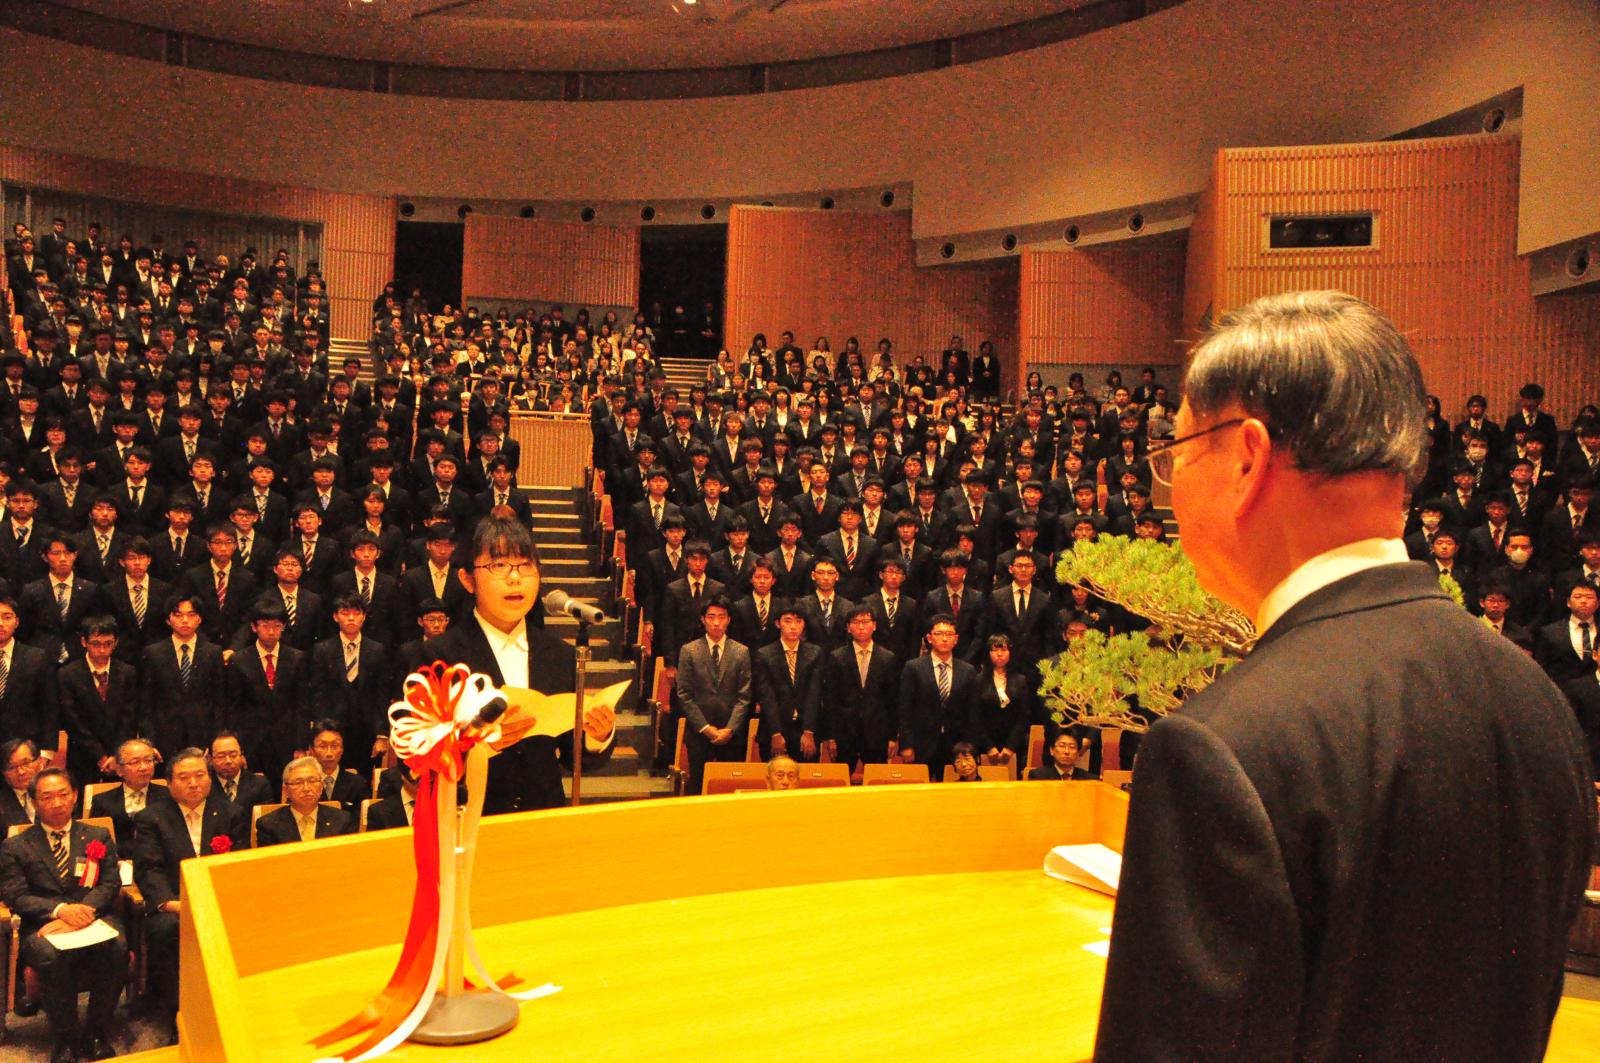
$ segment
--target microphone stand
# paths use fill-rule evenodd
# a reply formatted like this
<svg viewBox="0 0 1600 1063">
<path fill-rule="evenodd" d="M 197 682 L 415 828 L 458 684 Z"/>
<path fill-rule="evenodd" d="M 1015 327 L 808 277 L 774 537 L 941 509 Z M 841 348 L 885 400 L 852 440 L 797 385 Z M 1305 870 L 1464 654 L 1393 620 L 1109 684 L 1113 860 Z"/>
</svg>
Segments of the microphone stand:
<svg viewBox="0 0 1600 1063">
<path fill-rule="evenodd" d="M 582 768 L 582 759 L 585 748 L 584 705 L 587 666 L 590 659 L 589 625 L 586 620 L 579 618 L 575 650 L 576 657 L 575 674 L 575 707 L 574 711 L 572 781 L 570 807 L 578 807 L 580 803 Z"/>
</svg>

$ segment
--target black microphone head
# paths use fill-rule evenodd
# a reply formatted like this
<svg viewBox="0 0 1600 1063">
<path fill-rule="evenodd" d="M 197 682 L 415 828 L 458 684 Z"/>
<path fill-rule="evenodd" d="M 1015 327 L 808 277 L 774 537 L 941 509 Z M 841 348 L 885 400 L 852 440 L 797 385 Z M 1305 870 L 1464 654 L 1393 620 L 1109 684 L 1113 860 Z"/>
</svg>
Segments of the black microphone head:
<svg viewBox="0 0 1600 1063">
<path fill-rule="evenodd" d="M 492 723 L 505 713 L 508 707 L 508 703 L 504 697 L 496 697 L 484 704 L 475 716 L 472 722 L 473 727 L 484 727 Z"/>
</svg>

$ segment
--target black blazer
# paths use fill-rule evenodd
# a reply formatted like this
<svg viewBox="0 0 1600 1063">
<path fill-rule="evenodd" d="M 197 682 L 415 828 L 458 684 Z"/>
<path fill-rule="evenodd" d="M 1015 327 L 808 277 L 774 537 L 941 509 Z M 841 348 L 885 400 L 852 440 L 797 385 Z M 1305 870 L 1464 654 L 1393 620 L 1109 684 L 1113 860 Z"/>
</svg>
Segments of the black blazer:
<svg viewBox="0 0 1600 1063">
<path fill-rule="evenodd" d="M 877 763 L 885 759 L 889 742 L 896 739 L 898 723 L 898 687 L 902 666 L 889 649 L 875 643 L 868 667 L 866 683 L 862 685 L 852 640 L 828 653 L 824 687 L 823 737 L 837 741 L 840 762 L 853 763 L 858 757 Z"/>
<path fill-rule="evenodd" d="M 829 652 L 848 640 L 846 617 L 857 604 L 836 590 L 830 612 L 825 618 L 820 598 L 814 592 L 801 597 L 796 603 L 806 621 L 805 639 Z"/>
<path fill-rule="evenodd" d="M 301 841 L 298 824 L 291 808 L 286 806 L 262 815 L 255 823 L 256 846 L 261 847 L 289 843 L 297 843 Z M 350 834 L 356 832 L 356 821 L 346 810 L 330 808 L 321 804 L 317 805 L 315 837 L 319 839 Z"/>
<path fill-rule="evenodd" d="M 134 828 L 125 803 L 125 789 L 121 785 L 96 794 L 90 804 L 90 817 L 111 819 L 117 836 L 127 840 L 132 838 Z M 146 789 L 146 807 L 155 804 L 172 800 L 166 787 L 151 783 Z"/>
<path fill-rule="evenodd" d="M 0 895 L 22 920 L 23 936 L 34 933 L 52 920 L 55 908 L 61 904 L 82 904 L 93 908 L 99 917 L 108 916 L 121 888 L 117 868 L 118 852 L 115 840 L 104 827 L 75 820 L 69 826 L 70 869 L 66 880 L 59 876 L 45 828 L 37 824 L 0 843 Z M 86 849 L 90 841 L 98 841 L 106 849 L 99 862 L 99 877 L 93 888 L 80 885 L 77 870 L 84 861 Z"/>
<path fill-rule="evenodd" d="M 177 651 L 170 636 L 145 646 L 140 659 L 140 673 L 143 702 L 140 717 L 148 723 L 159 750 L 174 751 L 187 747 L 206 748 L 215 733 L 221 701 L 224 696 L 224 673 L 220 649 L 203 638 L 197 638 L 188 686 L 182 682 Z"/>
<path fill-rule="evenodd" d="M 277 777 L 295 749 L 305 748 L 307 726 L 323 710 L 314 694 L 306 654 L 280 642 L 275 660 L 275 682 L 269 690 L 261 659 L 253 640 L 235 651 L 225 671 L 226 698 L 218 713 L 221 723 L 236 733 L 247 759 L 271 778 Z"/>
<path fill-rule="evenodd" d="M 786 566 L 781 546 L 776 546 L 766 554 L 773 561 L 776 577 L 773 594 L 786 598 L 797 598 L 812 593 L 813 585 L 810 574 L 814 557 L 803 548 L 797 545 L 792 566 Z"/>
<path fill-rule="evenodd" d="M 941 612 L 955 616 L 958 638 L 955 656 L 974 665 L 985 655 L 984 644 L 990 631 L 990 618 L 985 597 L 975 589 L 969 579 L 964 585 L 959 612 L 952 611 L 949 587 L 942 584 L 927 595 L 923 601 L 923 615 L 926 621 Z"/>
<path fill-rule="evenodd" d="M 940 698 L 933 657 L 927 654 L 904 665 L 900 679 L 899 731 L 901 748 L 913 750 L 918 761 L 940 766 L 948 761 L 950 747 L 961 741 L 978 742 L 980 735 L 975 711 L 977 674 L 974 668 L 958 657 L 952 657 L 953 668 L 949 698 Z"/>
<path fill-rule="evenodd" d="M 250 572 L 235 560 L 229 567 L 228 578 L 222 604 L 218 605 L 214 570 L 208 558 L 205 562 L 186 571 L 178 581 L 180 588 L 194 595 L 199 604 L 202 617 L 201 632 L 204 637 L 220 645 L 229 645 L 241 627 L 247 626 L 247 618 L 259 595 L 259 587 Z"/>
<path fill-rule="evenodd" d="M 728 636 L 748 647 L 753 654 L 779 638 L 778 618 L 781 610 L 789 603 L 775 592 L 770 596 L 766 623 L 762 625 L 753 594 L 747 593 L 732 604 Z"/>
<path fill-rule="evenodd" d="M 920 655 L 924 633 L 924 625 L 921 603 L 902 589 L 898 599 L 894 623 L 889 622 L 887 609 L 881 588 L 856 604 L 866 606 L 872 611 L 875 622 L 874 641 L 890 650 L 901 663 Z"/>
<path fill-rule="evenodd" d="M 80 786 L 100 779 L 99 760 L 114 754 L 122 741 L 141 735 L 139 683 L 136 668 L 113 655 L 108 667 L 108 696 L 102 700 L 85 657 L 78 656 L 58 672 L 61 726 L 69 735 L 68 764 Z"/>
<path fill-rule="evenodd" d="M 493 813 L 559 807 L 565 802 L 560 765 L 569 758 L 572 739 L 570 731 L 558 737 L 536 736 L 525 739 L 491 759 L 484 811 Z M 574 691 L 576 652 L 556 635 L 530 625 L 527 629 L 530 688 L 547 694 Z M 505 683 L 499 665 L 478 622 L 470 616 L 429 644 L 438 659 L 466 664 L 472 671 L 487 674 L 497 686 Z M 609 755 L 609 745 L 605 753 L 585 755 L 585 766 Z"/>
<path fill-rule="evenodd" d="M 277 803 L 281 801 L 280 785 L 271 784 L 264 775 L 258 772 L 246 770 L 241 773 L 234 797 L 229 800 L 248 817 L 255 805 Z M 213 773 L 213 793 L 226 797 L 226 792 L 220 779 Z"/>
<path fill-rule="evenodd" d="M 771 736 L 782 731 L 788 739 L 797 739 L 801 732 L 819 733 L 824 655 L 816 645 L 803 641 L 798 644 L 795 682 L 790 682 L 785 652 L 781 641 L 774 641 L 753 654 L 753 674 L 755 697 L 762 724 L 763 744 L 770 747 Z M 786 752 L 799 760 L 798 747 L 792 744 Z"/>
<path fill-rule="evenodd" d="M 250 848 L 250 817 L 214 790 L 203 805 L 200 851 L 195 851 L 181 810 L 174 800 L 153 804 L 133 817 L 134 834 L 132 846 L 136 883 L 144 897 L 147 911 L 153 913 L 167 901 L 178 900 L 181 865 L 186 859 L 214 854 L 217 837 L 227 836 L 229 852 Z"/>
<path fill-rule="evenodd" d="M 61 660 L 63 649 L 69 654 L 82 652 L 79 630 L 85 618 L 104 613 L 106 606 L 98 586 L 86 579 L 75 577 L 71 578 L 71 593 L 65 619 L 61 616 L 54 595 L 54 579 L 49 577 L 29 583 L 22 588 L 18 603 L 22 623 L 17 636 L 44 651 L 49 661 L 54 665 Z"/>
<path fill-rule="evenodd" d="M 374 570 L 371 587 L 371 601 L 363 631 L 385 646 L 397 645 L 410 635 L 404 629 L 406 605 L 398 581 L 380 570 Z M 353 567 L 347 567 L 335 575 L 330 582 L 329 603 L 345 595 L 359 596 L 359 583 Z M 409 625 L 412 631 L 416 630 L 414 622 Z"/>
<path fill-rule="evenodd" d="M 1585 675 L 1562 684 L 1562 689 L 1572 707 L 1574 714 L 1585 737 L 1590 756 L 1591 769 L 1595 779 L 1600 782 L 1600 683 L 1594 675 Z"/>
<path fill-rule="evenodd" d="M 989 668 L 979 669 L 977 674 L 975 714 L 979 730 L 975 744 L 981 754 L 992 748 L 1010 749 L 1020 755 L 1026 753 L 1028 730 L 1035 721 L 1036 707 L 1033 683 L 1026 668 L 1013 656 L 1012 665 L 1008 668 L 1006 687 L 1008 704 L 1003 708 Z"/>
<path fill-rule="evenodd" d="M 58 685 L 55 665 L 42 650 L 13 639 L 12 656 L 4 693 L 0 698 L 0 735 L 34 738 L 41 750 L 55 750 L 58 744 Z"/>
<path fill-rule="evenodd" d="M 1516 648 L 1449 601 L 1424 565 L 1399 564 L 1365 570 L 1314 592 L 1272 625 L 1246 659 L 1144 735 L 1135 776 L 1096 1049 L 1096 1059 L 1232 1058 L 1243 1044 L 1262 1059 L 1539 1059 L 1559 997 L 1567 936 L 1589 874 L 1596 805 L 1578 727 L 1561 693 Z"/>
<path fill-rule="evenodd" d="M 368 808 L 366 830 L 371 831 L 407 827 L 411 825 L 407 818 L 402 797 L 397 794 L 391 794 Z"/>
<path fill-rule="evenodd" d="M 1095 773 L 1079 768 L 1072 768 L 1065 775 L 1051 762 L 1035 770 L 1029 775 L 1029 779 L 1035 781 L 1064 781 L 1091 780 L 1098 777 Z"/>
<path fill-rule="evenodd" d="M 1573 649 L 1569 627 L 1570 617 L 1564 617 L 1542 626 L 1535 632 L 1534 659 L 1557 684 L 1595 673 L 1596 665 L 1593 659 L 1585 659 Z M 1600 615 L 1591 622 L 1594 634 L 1594 644 L 1600 647 Z"/>
<path fill-rule="evenodd" d="M 391 655 L 385 644 L 363 634 L 359 646 L 356 682 L 347 681 L 342 639 L 336 635 L 321 641 L 312 649 L 309 661 L 310 687 L 320 715 L 330 716 L 342 723 L 345 746 L 344 763 L 355 766 L 371 766 L 370 752 L 376 735 L 388 733 L 387 710 L 397 693 L 394 689 Z"/>
</svg>

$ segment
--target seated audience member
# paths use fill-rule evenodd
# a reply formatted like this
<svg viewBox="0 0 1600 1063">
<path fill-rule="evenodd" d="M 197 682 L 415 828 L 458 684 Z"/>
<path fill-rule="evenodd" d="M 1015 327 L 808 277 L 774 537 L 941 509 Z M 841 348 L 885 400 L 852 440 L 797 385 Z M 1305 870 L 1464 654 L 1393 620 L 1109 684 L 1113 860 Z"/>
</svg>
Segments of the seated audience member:
<svg viewBox="0 0 1600 1063">
<path fill-rule="evenodd" d="M 974 746 L 969 742 L 956 742 L 951 749 L 951 766 L 954 770 L 954 782 L 980 782 L 977 757 Z"/>
<path fill-rule="evenodd" d="M 798 788 L 799 778 L 799 768 L 797 762 L 789 756 L 780 754 L 773 757 L 768 761 L 766 768 L 766 782 L 768 791 L 793 790 Z"/>
<path fill-rule="evenodd" d="M 395 773 L 385 773 L 398 775 L 399 785 L 396 791 L 388 794 L 368 809 L 365 830 L 370 831 L 405 827 L 409 827 L 413 821 L 419 781 L 415 773 L 409 766 L 402 763 Z"/>
<path fill-rule="evenodd" d="M 113 769 L 122 782 L 118 785 L 95 794 L 91 801 L 90 816 L 111 818 L 117 837 L 127 839 L 132 838 L 133 818 L 152 804 L 171 800 L 167 788 L 152 784 L 158 759 L 155 748 L 145 738 L 131 738 L 116 747 Z"/>
<path fill-rule="evenodd" d="M 342 808 L 332 808 L 322 804 L 325 785 L 319 761 L 313 756 L 302 756 L 290 761 L 283 772 L 283 791 L 287 805 L 259 817 L 255 824 L 256 844 L 260 847 L 354 833 L 356 820 Z"/>
<path fill-rule="evenodd" d="M 3 773 L 5 784 L 0 790 L 0 832 L 15 826 L 28 826 L 36 820 L 36 812 L 31 791 L 31 783 L 45 765 L 37 745 L 31 738 L 13 738 L 0 743 L 0 769 Z"/>
<path fill-rule="evenodd" d="M 1567 616 L 1541 627 L 1536 634 L 1534 642 L 1534 658 L 1557 685 L 1596 672 L 1595 649 L 1600 643 L 1597 633 L 1596 611 L 1600 601 L 1595 588 L 1584 582 L 1571 586 L 1566 598 Z"/>
<path fill-rule="evenodd" d="M 865 605 L 852 608 L 845 619 L 849 642 L 829 652 L 824 680 L 824 743 L 832 760 L 852 766 L 860 763 L 884 763 L 898 756 L 897 728 L 898 716 L 897 687 L 901 665 L 893 652 L 876 641 L 876 613 Z"/>
<path fill-rule="evenodd" d="M 112 909 L 120 890 L 117 843 L 107 829 L 75 820 L 79 794 L 68 772 L 51 767 L 39 773 L 32 784 L 32 798 L 38 809 L 38 823 L 0 844 L 0 897 L 22 921 L 19 959 L 39 977 L 40 997 L 54 1040 L 51 1061 L 108 1059 L 116 1054 L 108 1041 L 115 1006 L 127 969 L 128 946 L 120 924 Z M 57 949 L 48 939 L 53 934 L 85 928 L 99 919 L 118 932 L 114 938 L 84 948 Z M 79 1022 L 77 1003 L 79 984 L 87 981 L 90 999 L 84 1023 Z"/>
<path fill-rule="evenodd" d="M 1082 748 L 1077 737 L 1071 730 L 1063 728 L 1054 733 L 1048 748 L 1049 758 L 1046 764 L 1031 772 L 1030 779 L 1053 781 L 1096 779 L 1095 773 L 1076 767 Z"/>
<path fill-rule="evenodd" d="M 345 750 L 345 743 L 342 729 L 336 721 L 323 719 L 311 724 L 309 752 L 319 766 L 322 790 L 319 800 L 337 801 L 342 809 L 353 817 L 358 815 L 361 801 L 372 795 L 370 779 L 364 778 L 353 771 L 340 769 Z"/>
<path fill-rule="evenodd" d="M 146 902 L 145 930 L 148 953 L 148 993 L 165 1018 L 168 1043 L 176 1042 L 175 1018 L 178 1002 L 178 934 L 181 905 L 179 890 L 181 862 L 194 857 L 249 848 L 249 817 L 220 794 L 213 793 L 204 753 L 198 748 L 184 748 L 171 755 L 168 768 L 171 802 L 154 802 L 134 817 L 133 853 L 135 880 Z"/>
<path fill-rule="evenodd" d="M 209 760 L 214 777 L 214 788 L 249 817 L 255 805 L 276 803 L 276 796 L 265 775 L 249 770 L 238 736 L 231 731 L 221 730 L 212 741 L 209 750 Z"/>
<path fill-rule="evenodd" d="M 85 619 L 78 640 L 85 654 L 70 661 L 59 673 L 61 724 L 68 734 L 68 764 L 75 777 L 87 784 L 115 774 L 115 751 L 123 741 L 140 733 L 138 681 L 136 668 L 117 657 L 118 631 L 114 618 L 99 614 Z"/>
</svg>

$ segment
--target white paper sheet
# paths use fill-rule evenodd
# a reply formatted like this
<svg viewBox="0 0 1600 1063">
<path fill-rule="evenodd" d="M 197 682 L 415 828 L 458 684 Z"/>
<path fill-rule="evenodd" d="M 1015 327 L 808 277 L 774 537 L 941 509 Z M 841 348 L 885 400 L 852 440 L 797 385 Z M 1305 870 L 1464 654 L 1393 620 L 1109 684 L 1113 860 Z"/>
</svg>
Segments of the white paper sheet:
<svg viewBox="0 0 1600 1063">
<path fill-rule="evenodd" d="M 1120 875 L 1121 855 L 1105 846 L 1098 844 L 1056 846 L 1046 855 L 1043 871 L 1051 877 L 1070 882 L 1115 896 Z"/>
<path fill-rule="evenodd" d="M 59 950 L 64 951 L 88 947 L 116 938 L 119 932 L 103 920 L 97 919 L 92 923 L 79 930 L 62 931 L 48 935 L 43 939 Z"/>
</svg>

